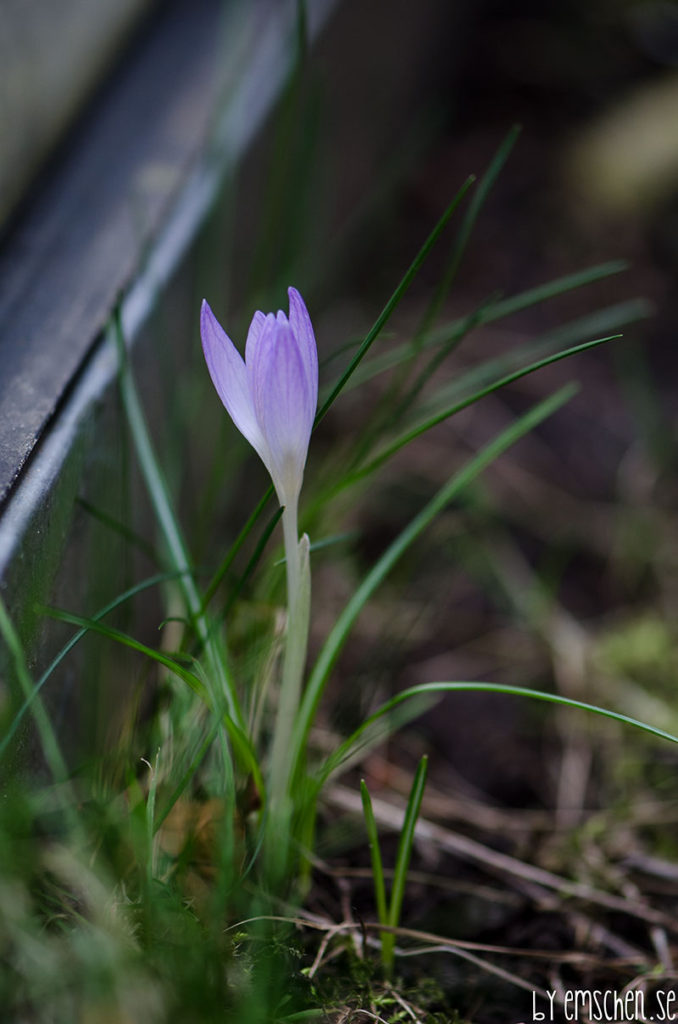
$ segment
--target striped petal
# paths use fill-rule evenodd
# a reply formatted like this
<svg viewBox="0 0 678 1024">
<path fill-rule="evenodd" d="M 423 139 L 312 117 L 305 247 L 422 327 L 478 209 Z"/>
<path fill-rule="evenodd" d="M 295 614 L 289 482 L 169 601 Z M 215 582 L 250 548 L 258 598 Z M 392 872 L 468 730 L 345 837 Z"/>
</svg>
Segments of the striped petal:
<svg viewBox="0 0 678 1024">
<path fill-rule="evenodd" d="M 245 363 L 235 347 L 218 322 L 207 302 L 203 301 L 201 309 L 201 336 L 204 354 L 213 384 L 221 400 L 238 429 L 268 465 L 268 452 L 266 442 L 257 421 Z"/>
<path fill-rule="evenodd" d="M 245 351 L 245 362 L 247 366 L 251 365 L 253 361 L 257 343 L 266 320 L 266 315 L 260 311 L 255 311 L 247 336 Z"/>
<path fill-rule="evenodd" d="M 289 303 L 289 320 L 300 348 L 305 367 L 309 390 L 314 408 L 314 416 L 317 405 L 318 385 L 318 360 L 316 340 L 310 318 L 305 304 L 300 294 L 294 287 L 289 287 L 288 291 Z"/>
<path fill-rule="evenodd" d="M 248 368 L 256 416 L 261 431 L 266 440 L 270 457 L 270 470 L 281 505 L 296 502 L 301 486 L 315 410 L 315 397 L 308 379 L 308 369 L 294 331 L 284 314 L 280 313 L 276 317 L 268 316 L 255 345 L 253 364 Z"/>
</svg>

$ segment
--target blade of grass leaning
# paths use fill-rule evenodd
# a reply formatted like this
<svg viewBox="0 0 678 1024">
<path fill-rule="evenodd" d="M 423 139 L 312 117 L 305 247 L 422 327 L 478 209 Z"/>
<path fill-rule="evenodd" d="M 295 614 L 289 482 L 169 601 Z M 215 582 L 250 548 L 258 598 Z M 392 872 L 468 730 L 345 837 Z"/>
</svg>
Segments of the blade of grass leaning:
<svg viewBox="0 0 678 1024">
<path fill-rule="evenodd" d="M 416 823 L 419 816 L 427 775 L 428 759 L 425 754 L 419 762 L 409 797 L 398 845 L 389 909 L 388 924 L 393 928 L 397 928 L 399 923 L 414 839 Z M 386 942 L 382 942 L 382 957 L 386 970 L 390 975 L 393 967 L 395 943 L 395 932 L 389 932 L 386 936 Z"/>
<path fill-rule="evenodd" d="M 149 895 L 152 889 L 153 881 L 155 876 L 156 860 L 154 837 L 156 829 L 154 824 L 158 781 L 158 767 L 159 753 L 157 754 L 155 768 L 149 764 L 150 776 L 148 795 L 146 802 L 146 836 L 147 850 L 146 855 L 147 883 Z"/>
<path fill-rule="evenodd" d="M 416 336 L 412 344 L 409 356 L 402 361 L 381 402 L 381 411 L 372 416 L 352 454 L 348 475 L 365 461 L 370 452 L 384 435 L 389 433 L 405 417 L 429 378 L 435 371 L 436 367 L 448 357 L 477 325 L 483 306 L 481 306 L 460 322 L 458 331 L 454 332 L 442 343 L 429 361 L 401 395 L 403 388 L 412 377 L 415 368 L 409 364 L 417 357 L 421 347 Z"/>
<path fill-rule="evenodd" d="M 391 421 L 397 423 L 400 418 L 405 415 L 415 402 L 429 380 L 450 354 L 458 348 L 461 343 L 480 323 L 484 306 L 481 306 L 462 322 L 458 331 L 451 334 L 437 349 L 415 379 L 400 404 L 397 415 Z"/>
<path fill-rule="evenodd" d="M 78 498 L 77 502 L 79 506 L 91 516 L 102 524 L 118 534 L 126 541 L 131 544 L 148 557 L 150 561 L 157 566 L 161 563 L 158 553 L 150 543 L 138 533 L 113 516 L 98 508 L 83 498 Z"/>
<path fill-rule="evenodd" d="M 372 806 L 371 798 L 365 780 L 361 778 L 360 785 L 361 797 L 370 852 L 375 899 L 378 920 L 382 924 L 390 924 L 389 920 L 382 858 L 377 827 Z M 385 967 L 384 954 L 384 945 L 389 933 L 383 932 L 380 936 L 382 947 L 382 961 Z"/>
<path fill-rule="evenodd" d="M 319 784 L 323 784 L 345 759 L 351 756 L 354 748 L 361 738 L 365 730 L 371 728 L 379 718 L 391 712 L 397 705 L 416 697 L 459 692 L 486 692 L 521 697 L 589 712 L 626 726 L 630 726 L 660 739 L 678 743 L 678 736 L 621 713 L 582 701 L 552 693 L 516 686 L 479 681 L 446 681 L 420 684 L 409 688 L 396 695 L 370 716 L 349 736 L 325 762 L 317 776 Z"/>
<path fill-rule="evenodd" d="M 271 483 L 256 506 L 223 559 L 205 591 L 201 604 L 201 610 L 204 611 L 213 598 L 241 548 L 253 528 L 256 524 L 266 505 L 274 493 L 273 485 Z"/>
<path fill-rule="evenodd" d="M 164 475 L 155 454 L 137 391 L 132 376 L 122 331 L 121 316 L 119 309 L 113 317 L 113 331 L 119 357 L 119 378 L 123 403 L 144 480 L 174 569 L 182 575 L 183 579 L 181 586 L 189 612 L 197 618 L 200 610 L 200 602 L 196 585 L 190 570 L 190 561 L 180 528 L 173 512 Z"/>
<path fill-rule="evenodd" d="M 440 423 L 502 388 L 542 368 L 584 351 L 623 337 L 617 334 L 580 344 L 536 361 L 521 369 L 509 374 L 431 417 L 407 431 L 380 452 L 366 465 L 347 476 L 338 486 L 341 490 L 375 471 L 400 450 L 413 440 Z"/>
<path fill-rule="evenodd" d="M 219 718 L 215 715 L 209 730 L 207 734 L 200 744 L 197 751 L 190 762 L 170 796 L 163 811 L 156 816 L 155 823 L 155 832 L 160 828 L 172 810 L 176 803 L 184 793 L 188 785 L 195 777 L 197 771 L 208 752 L 217 735 L 220 725 Z"/>
<path fill-rule="evenodd" d="M 7 610 L 3 599 L 0 594 L 0 632 L 11 656 L 17 678 L 26 700 L 30 699 L 33 716 L 37 727 L 45 759 L 55 782 L 64 784 L 68 778 L 68 771 L 54 730 L 41 698 L 36 694 L 34 684 L 27 666 L 22 644 Z"/>
<path fill-rule="evenodd" d="M 246 730 L 233 720 L 222 703 L 215 709 L 231 740 L 234 752 L 238 758 L 241 766 L 245 771 L 252 774 L 263 804 L 265 803 L 265 787 L 261 771 L 252 742 Z M 209 686 L 209 680 L 205 671 L 200 662 L 196 662 L 196 670 L 207 690 Z"/>
<path fill-rule="evenodd" d="M 358 616 L 369 598 L 407 549 L 442 510 L 455 497 L 494 460 L 538 424 L 551 415 L 575 394 L 576 385 L 568 385 L 534 407 L 487 445 L 449 480 L 391 544 L 362 582 L 343 610 L 326 640 L 314 665 L 296 720 L 292 738 L 291 781 L 298 778 L 303 764 L 308 736 L 325 686 L 332 668 Z"/>
<path fill-rule="evenodd" d="M 404 412 L 412 403 L 428 378 L 435 370 L 435 364 L 445 358 L 445 349 L 441 349 L 415 379 L 414 383 L 408 385 L 409 369 L 408 364 L 419 355 L 425 337 L 436 318 L 454 282 L 474 226 L 489 193 L 507 159 L 520 131 L 520 127 L 514 125 L 502 143 L 473 193 L 460 227 L 454 238 L 444 271 L 431 300 L 427 305 L 422 321 L 408 347 L 408 355 L 400 366 L 400 371 L 392 381 L 363 437 L 359 442 L 355 458 L 356 463 L 362 461 L 367 452 L 383 433 L 402 416 Z M 449 344 L 449 348 L 455 347 L 473 327 L 472 323 Z M 404 386 L 405 394 L 399 394 Z"/>
<path fill-rule="evenodd" d="M 121 315 L 119 309 L 114 316 L 112 328 L 119 359 L 119 375 L 122 400 L 134 443 L 138 460 L 155 513 L 169 553 L 173 569 L 180 573 L 179 579 L 184 598 L 199 638 L 205 646 L 215 678 L 215 683 L 225 695 L 230 716 L 242 726 L 243 718 L 233 681 L 215 643 L 210 641 L 208 626 L 203 613 L 201 600 L 191 572 L 191 565 L 180 527 L 173 511 L 163 472 L 156 457 L 131 371 L 122 330 Z"/>
<path fill-rule="evenodd" d="M 517 362 L 535 358 L 540 359 L 564 349 L 585 343 L 588 338 L 606 338 L 618 333 L 619 328 L 647 315 L 648 305 L 642 300 L 632 300 L 583 317 L 541 335 L 499 357 L 486 361 L 466 371 L 439 389 L 435 397 L 435 404 L 439 407 L 441 403 L 451 402 L 467 396 L 472 390 L 485 386 L 500 376 L 518 369 Z"/>
<path fill-rule="evenodd" d="M 225 604 L 218 617 L 214 618 L 208 630 L 208 638 L 210 639 L 216 636 L 221 627 L 222 623 L 226 621 L 232 608 L 259 562 L 267 543 L 283 513 L 283 508 L 278 508 L 265 527 L 245 568 L 233 587 Z M 240 535 L 242 535 L 245 530 L 250 533 L 262 511 L 268 496 L 268 491 L 254 511 Z"/>
<path fill-rule="evenodd" d="M 468 320 L 475 317 L 478 327 L 491 323 L 568 292 L 606 278 L 627 268 L 623 261 L 613 261 L 562 277 L 509 297 L 493 302 L 485 302 L 469 314 L 429 332 L 423 342 L 423 349 L 440 346 L 463 331 Z M 408 356 L 410 347 L 408 342 L 385 353 L 366 360 L 348 386 L 349 390 L 362 384 L 383 372 L 390 370 Z M 630 300 L 631 311 L 644 317 L 649 311 L 648 304 L 643 300 Z M 613 327 L 622 325 L 618 322 Z"/>
<path fill-rule="evenodd" d="M 88 628 L 80 628 L 68 641 L 57 654 L 35 684 L 32 690 L 14 716 L 10 727 L 0 743 L 0 759 L 3 757 L 24 716 L 29 709 L 33 701 L 60 663 L 67 655 L 88 632 Z M 147 589 L 169 580 L 176 579 L 178 572 L 169 572 L 155 575 L 131 587 L 101 609 L 92 617 L 93 621 L 98 621 L 130 599 Z"/>
<path fill-rule="evenodd" d="M 627 261 L 618 259 L 606 262 L 581 271 L 575 272 L 534 287 L 514 296 L 498 300 L 484 313 L 483 322 L 488 323 L 504 318 L 540 303 L 557 297 L 565 293 L 626 271 L 630 267 Z"/>
<path fill-rule="evenodd" d="M 409 701 L 392 709 L 388 716 L 384 715 L 379 719 L 367 730 L 361 734 L 359 744 L 353 748 L 350 758 L 343 761 L 340 767 L 342 772 L 349 770 L 357 763 L 362 763 L 369 752 L 382 745 L 388 737 L 393 735 L 406 725 L 420 717 L 436 705 L 439 699 L 437 695 L 432 694 L 425 696 L 421 696 L 416 700 Z M 311 785 L 313 780 L 309 779 L 308 784 L 309 799 L 317 800 L 320 792 L 320 787 Z"/>
<path fill-rule="evenodd" d="M 206 687 L 196 674 L 185 668 L 175 660 L 167 655 L 139 641 L 118 629 L 106 625 L 100 621 L 79 616 L 61 609 L 53 608 L 42 608 L 41 612 L 53 618 L 99 634 L 148 657 L 160 664 L 181 679 L 202 699 L 208 704 L 210 695 Z"/>
<path fill-rule="evenodd" d="M 448 206 L 412 262 L 347 368 L 332 389 L 316 415 L 315 426 L 320 422 L 343 389 L 390 318 L 393 312 L 407 291 L 426 258 L 474 181 L 474 176 L 469 176 Z"/>
<path fill-rule="evenodd" d="M 422 336 L 427 332 L 440 312 L 457 274 L 475 224 L 486 200 L 508 158 L 521 130 L 520 125 L 514 125 L 503 140 L 473 193 L 459 231 L 454 241 L 447 267 L 436 289 L 433 301 L 429 304 L 424 321 L 418 333 Z"/>
<path fill-rule="evenodd" d="M 283 509 L 279 508 L 272 516 L 264 529 L 246 566 L 231 592 L 220 617 L 224 621 L 254 571 L 273 532 L 283 513 Z"/>
<path fill-rule="evenodd" d="M 62 610 L 53 608 L 45 608 L 44 613 L 56 619 L 92 631 L 148 657 L 165 667 L 184 682 L 209 706 L 215 699 L 208 680 L 187 669 L 169 656 L 146 645 L 125 633 L 95 620 L 84 618 Z M 217 713 L 232 742 L 235 752 L 240 755 L 241 762 L 261 780 L 261 776 L 249 739 L 241 726 L 226 711 L 218 705 L 213 710 Z M 199 672 L 201 666 L 196 662 Z M 224 767 L 228 770 L 229 764 Z"/>
</svg>

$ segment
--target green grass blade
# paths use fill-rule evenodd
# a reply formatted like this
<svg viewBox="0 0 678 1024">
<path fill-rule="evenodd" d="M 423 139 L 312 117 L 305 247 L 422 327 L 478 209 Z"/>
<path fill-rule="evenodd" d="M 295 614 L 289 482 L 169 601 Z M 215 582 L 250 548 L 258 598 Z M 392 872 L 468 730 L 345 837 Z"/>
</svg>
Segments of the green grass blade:
<svg viewBox="0 0 678 1024">
<path fill-rule="evenodd" d="M 453 214 L 463 199 L 475 179 L 471 175 L 464 183 L 451 202 L 426 240 L 359 348 L 356 354 L 329 394 L 317 414 L 315 422 L 316 426 L 323 418 L 357 368 L 384 327 L 411 284 L 413 280 Z"/>
<path fill-rule="evenodd" d="M 473 194 L 452 249 L 451 256 L 445 273 L 437 288 L 433 301 L 429 306 L 421 332 L 425 333 L 435 320 L 450 290 L 456 276 L 477 219 L 488 196 L 508 158 L 521 130 L 519 125 L 514 125 L 501 144 Z"/>
<path fill-rule="evenodd" d="M 442 403 L 457 401 L 468 396 L 472 392 L 491 383 L 499 377 L 521 368 L 517 364 L 528 359 L 540 359 L 564 349 L 587 343 L 587 339 L 608 337 L 618 333 L 619 328 L 647 315 L 649 307 L 643 300 L 631 300 L 596 312 L 577 319 L 539 336 L 529 342 L 495 359 L 487 360 L 465 372 L 440 389 L 435 396 L 436 412 Z"/>
<path fill-rule="evenodd" d="M 68 771 L 54 730 L 41 698 L 36 694 L 34 685 L 27 666 L 21 642 L 8 613 L 4 601 L 0 595 L 0 633 L 10 653 L 16 675 L 26 700 L 30 701 L 33 714 L 46 760 L 55 782 L 64 783 L 68 778 Z"/>
<path fill-rule="evenodd" d="M 445 484 L 433 498 L 392 543 L 363 581 L 344 609 L 330 633 L 315 664 L 297 716 L 292 738 L 292 777 L 296 778 L 303 764 L 308 735 L 330 672 L 354 624 L 364 605 L 398 560 L 443 508 L 478 476 L 487 466 L 512 445 L 571 398 L 576 390 L 576 386 L 567 386 L 534 407 L 487 445 Z"/>
<path fill-rule="evenodd" d="M 201 605 L 197 589 L 191 573 L 191 565 L 181 531 L 173 512 L 164 475 L 156 457 L 135 384 L 132 376 L 123 336 L 119 311 L 115 316 L 113 329 L 120 362 L 119 377 L 123 403 L 141 469 L 154 510 L 159 525 L 168 551 L 172 566 L 182 578 L 181 588 L 190 614 L 195 617 L 199 616 Z"/>
<path fill-rule="evenodd" d="M 155 454 L 146 422 L 132 375 L 123 337 L 120 311 L 114 317 L 112 329 L 119 356 L 119 374 L 121 395 L 140 466 L 153 507 L 170 556 L 172 566 L 178 573 L 183 595 L 200 641 L 205 644 L 210 661 L 210 667 L 215 676 L 215 684 L 224 693 L 231 717 L 242 725 L 243 719 L 233 681 L 215 643 L 210 642 L 208 626 L 203 613 L 202 604 L 191 570 L 191 565 L 180 527 L 173 511 L 163 472 Z"/>
<path fill-rule="evenodd" d="M 259 519 L 264 509 L 274 492 L 274 487 L 270 485 L 251 514 L 221 563 L 209 584 L 204 594 L 201 606 L 203 612 L 214 596 L 231 566 L 242 546 Z"/>
<path fill-rule="evenodd" d="M 567 275 L 503 300 L 487 301 L 469 314 L 459 319 L 448 323 L 430 332 L 423 341 L 423 348 L 437 347 L 465 334 L 469 327 L 469 323 L 479 326 L 494 322 L 554 297 L 605 278 L 626 269 L 626 264 L 619 260 L 595 266 L 574 274 Z M 350 383 L 349 388 L 361 385 L 376 376 L 393 368 L 409 356 L 410 344 L 406 343 L 384 353 L 366 360 Z M 639 318 L 649 315 L 650 308 L 646 300 L 631 300 L 625 303 L 608 308 L 607 323 L 587 333 L 603 333 Z"/>
<path fill-rule="evenodd" d="M 192 690 L 207 703 L 210 698 L 206 687 L 196 674 L 190 671 L 173 659 L 159 651 L 146 645 L 125 633 L 113 627 L 108 626 L 97 620 L 79 616 L 63 610 L 54 608 L 43 608 L 43 613 L 56 619 L 101 635 L 148 657 L 162 665 L 189 685 Z"/>
<path fill-rule="evenodd" d="M 514 314 L 530 307 L 557 297 L 562 294 L 604 279 L 627 270 L 629 266 L 628 262 L 623 260 L 613 260 L 581 271 L 566 275 L 507 298 L 495 301 L 482 317 L 482 323 L 489 323 Z"/>
<path fill-rule="evenodd" d="M 419 816 L 426 780 L 428 764 L 428 756 L 423 756 L 418 765 L 408 801 L 398 847 L 390 900 L 388 923 L 392 928 L 397 928 L 399 923 L 414 839 L 416 823 Z M 387 969 L 392 971 L 395 943 L 395 934 L 390 931 L 387 935 Z"/>
<path fill-rule="evenodd" d="M 366 828 L 369 842 L 375 892 L 375 899 L 378 919 L 381 924 L 389 924 L 389 918 L 387 904 L 383 864 L 377 828 L 369 792 L 365 780 L 361 778 L 360 789 Z"/>
<path fill-rule="evenodd" d="M 245 731 L 224 712 L 222 719 L 241 767 L 252 775 L 253 780 L 263 808 L 266 804 L 266 787 L 257 756 L 250 740 Z"/>
<path fill-rule="evenodd" d="M 522 687 L 480 681 L 426 682 L 409 688 L 392 698 L 363 722 L 337 749 L 327 760 L 318 775 L 318 783 L 322 784 L 341 764 L 346 758 L 350 757 L 365 731 L 370 728 L 383 716 L 388 714 L 401 703 L 417 697 L 439 695 L 456 692 L 489 692 L 504 695 L 521 697 L 562 706 L 592 713 L 624 725 L 633 727 L 655 737 L 678 744 L 678 736 L 618 712 L 556 694 Z"/>
<path fill-rule="evenodd" d="M 546 366 L 581 352 L 620 338 L 622 335 L 612 335 L 575 346 L 536 361 L 521 369 L 507 375 L 462 400 L 457 402 L 412 428 L 394 441 L 365 466 L 352 473 L 342 480 L 338 488 L 342 489 L 363 478 L 378 469 L 389 459 L 410 442 L 433 427 L 491 394 L 523 377 L 528 375 Z"/>
<path fill-rule="evenodd" d="M 485 308 L 484 304 L 462 321 L 457 331 L 450 333 L 449 337 L 439 345 L 432 356 L 417 376 L 401 402 L 396 416 L 393 417 L 391 422 L 398 422 L 399 418 L 407 414 L 408 410 L 415 402 L 429 380 L 451 353 L 456 350 L 461 343 L 481 322 L 482 313 Z"/>
<path fill-rule="evenodd" d="M 67 655 L 88 632 L 87 628 L 82 628 L 77 631 L 57 654 L 37 682 L 15 715 L 8 731 L 0 743 L 0 759 L 3 757 L 24 716 L 29 709 L 33 701 L 60 663 Z M 172 572 L 157 574 L 128 589 L 97 612 L 91 619 L 98 621 L 130 599 L 145 590 L 169 580 L 176 579 L 177 573 Z"/>
<path fill-rule="evenodd" d="M 258 564 L 265 548 L 275 528 L 282 516 L 283 512 L 282 506 L 272 516 L 264 529 L 244 570 L 233 589 L 221 615 L 221 619 L 226 619 L 230 611 Z"/>
<path fill-rule="evenodd" d="M 551 350 L 561 346 L 579 342 L 582 338 L 608 335 L 621 327 L 644 319 L 651 315 L 653 307 L 647 300 L 635 298 L 611 305 L 585 315 L 547 332 L 534 340 L 534 347 L 538 346 L 542 351 L 547 347 Z"/>
<path fill-rule="evenodd" d="M 206 737 L 200 744 L 196 752 L 172 793 L 163 811 L 156 816 L 154 827 L 156 831 L 160 828 L 194 777 L 197 771 L 208 752 L 217 735 L 220 725 L 219 718 L 215 716 Z"/>
<path fill-rule="evenodd" d="M 157 566 L 161 563 L 158 553 L 148 541 L 135 531 L 119 520 L 100 509 L 83 498 L 79 498 L 77 503 L 92 517 L 116 533 L 143 553 Z"/>
<path fill-rule="evenodd" d="M 382 924 L 390 924 L 387 903 L 383 864 L 377 827 L 370 796 L 365 780 L 361 778 L 360 785 L 361 797 L 368 840 L 370 851 L 375 899 L 378 920 Z M 380 933 L 382 963 L 387 972 L 389 968 L 386 955 L 389 939 L 393 937 L 386 932 Z M 391 950 L 391 964 L 393 955 Z"/>
<path fill-rule="evenodd" d="M 436 355 L 415 379 L 414 384 L 410 383 L 411 369 L 409 365 L 420 354 L 424 340 L 445 301 L 455 279 L 474 226 L 486 199 L 508 157 L 520 130 L 515 125 L 502 143 L 472 196 L 465 215 L 453 242 L 446 266 L 432 298 L 427 307 L 420 325 L 411 341 L 407 359 L 403 360 L 399 373 L 392 381 L 388 392 L 383 396 L 378 409 L 357 448 L 354 464 L 360 463 L 378 438 L 398 420 L 412 403 L 436 367 L 473 327 L 472 323 L 456 337 L 440 348 Z"/>
<path fill-rule="evenodd" d="M 146 830 L 146 882 L 149 892 L 152 886 L 155 872 L 156 861 L 154 845 L 154 836 L 156 831 L 155 820 L 158 779 L 158 769 L 159 753 L 156 758 L 155 767 L 149 764 L 150 778 L 148 796 L 146 802 L 146 818 L 145 822 Z"/>
</svg>

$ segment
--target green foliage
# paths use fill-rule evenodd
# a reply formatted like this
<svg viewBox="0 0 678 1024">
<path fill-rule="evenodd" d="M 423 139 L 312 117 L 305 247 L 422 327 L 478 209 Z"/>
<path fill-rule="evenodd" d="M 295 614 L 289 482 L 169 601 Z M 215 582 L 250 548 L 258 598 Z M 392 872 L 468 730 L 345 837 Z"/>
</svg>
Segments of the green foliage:
<svg viewBox="0 0 678 1024">
<path fill-rule="evenodd" d="M 387 902 L 382 860 L 376 823 L 366 782 L 361 779 L 361 795 L 366 826 L 370 847 L 377 911 L 379 922 L 395 930 L 399 926 L 409 864 L 411 857 L 417 820 L 419 816 L 426 778 L 428 758 L 423 756 L 418 766 L 408 800 L 399 841 L 390 898 Z M 395 931 L 383 931 L 381 935 L 381 959 L 385 971 L 389 976 L 393 973 L 395 944 Z"/>
</svg>

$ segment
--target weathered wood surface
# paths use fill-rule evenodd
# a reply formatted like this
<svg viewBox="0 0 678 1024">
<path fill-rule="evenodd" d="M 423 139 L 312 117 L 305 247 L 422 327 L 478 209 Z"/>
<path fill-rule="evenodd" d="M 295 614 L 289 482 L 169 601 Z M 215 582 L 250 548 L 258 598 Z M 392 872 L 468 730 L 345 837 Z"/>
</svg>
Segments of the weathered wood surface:
<svg viewBox="0 0 678 1024">
<path fill-rule="evenodd" d="M 0 260 L 0 503 L 5 499 L 109 316 L 118 294 L 130 283 L 143 260 L 145 250 L 161 223 L 205 140 L 221 77 L 218 62 L 222 4 L 217 0 L 180 0 L 171 4 L 120 69 L 33 205 L 5 243 Z"/>
<path fill-rule="evenodd" d="M 131 31 L 154 0 L 36 0 L 3 0 L 0 10 L 0 221 L 4 222 L 49 152 L 103 78 Z"/>
</svg>

